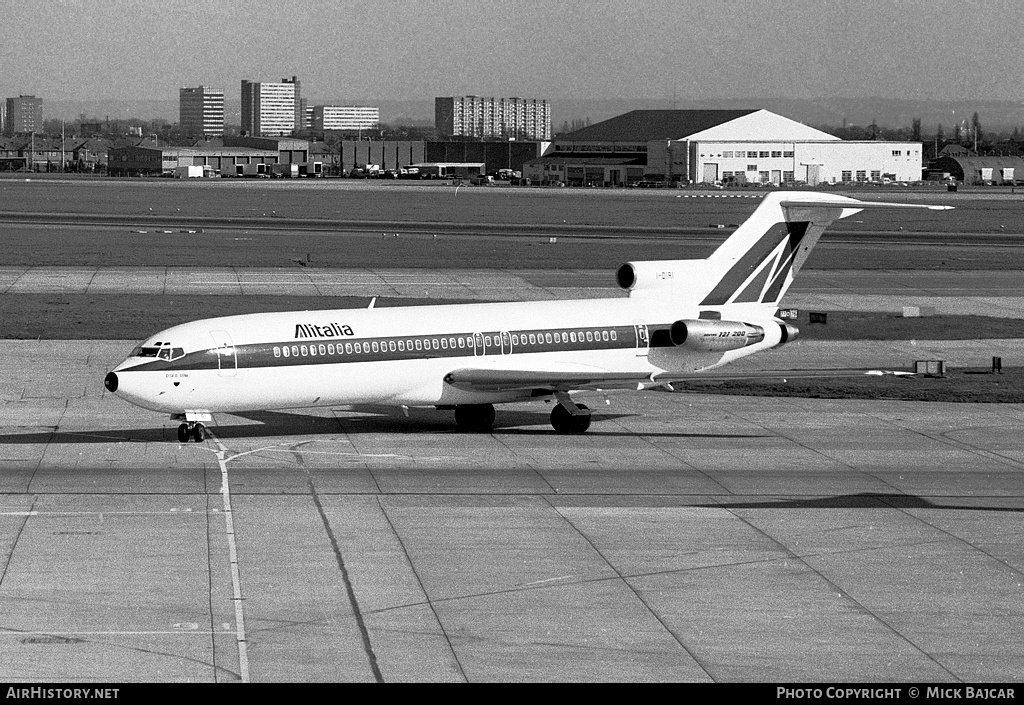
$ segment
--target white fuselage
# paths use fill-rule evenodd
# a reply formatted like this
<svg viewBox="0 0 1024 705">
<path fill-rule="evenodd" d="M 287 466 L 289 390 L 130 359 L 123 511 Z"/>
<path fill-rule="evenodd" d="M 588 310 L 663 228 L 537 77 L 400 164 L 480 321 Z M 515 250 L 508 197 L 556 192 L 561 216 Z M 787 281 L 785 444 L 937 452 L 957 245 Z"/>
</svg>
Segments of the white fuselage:
<svg viewBox="0 0 1024 705">
<path fill-rule="evenodd" d="M 672 322 L 700 315 L 696 306 L 647 297 L 515 303 L 495 303 L 252 314 L 202 320 L 170 328 L 148 339 L 116 369 L 116 394 L 143 408 L 172 413 L 262 410 L 366 403 L 417 406 L 498 403 L 537 396 L 531 389 L 487 391 L 461 388 L 444 381 L 447 373 L 462 369 L 565 373 L 614 373 L 657 381 L 659 375 L 703 371 L 780 343 L 778 322 L 762 306 L 742 307 L 721 316 L 765 327 L 765 339 L 740 349 L 719 352 L 692 351 L 665 342 Z"/>
</svg>

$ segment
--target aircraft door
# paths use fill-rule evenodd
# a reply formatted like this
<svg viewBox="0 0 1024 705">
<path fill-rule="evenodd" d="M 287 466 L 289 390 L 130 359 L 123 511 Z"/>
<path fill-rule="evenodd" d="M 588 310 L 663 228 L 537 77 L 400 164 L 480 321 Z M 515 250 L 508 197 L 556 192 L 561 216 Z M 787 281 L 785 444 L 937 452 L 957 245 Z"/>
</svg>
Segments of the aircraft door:
<svg viewBox="0 0 1024 705">
<path fill-rule="evenodd" d="M 485 338 L 482 333 L 474 333 L 472 337 L 474 353 L 475 356 L 482 356 L 486 354 Z"/>
<path fill-rule="evenodd" d="M 214 351 L 217 355 L 219 375 L 224 376 L 232 377 L 237 375 L 237 356 L 235 348 L 227 331 L 210 331 L 216 347 Z"/>
<path fill-rule="evenodd" d="M 511 354 L 512 350 L 511 337 L 510 333 L 506 331 L 501 331 L 500 336 L 501 354 L 504 355 Z"/>
<path fill-rule="evenodd" d="M 647 357 L 649 350 L 649 335 L 648 326 L 643 323 L 634 321 L 634 325 L 636 340 L 636 357 Z"/>
</svg>

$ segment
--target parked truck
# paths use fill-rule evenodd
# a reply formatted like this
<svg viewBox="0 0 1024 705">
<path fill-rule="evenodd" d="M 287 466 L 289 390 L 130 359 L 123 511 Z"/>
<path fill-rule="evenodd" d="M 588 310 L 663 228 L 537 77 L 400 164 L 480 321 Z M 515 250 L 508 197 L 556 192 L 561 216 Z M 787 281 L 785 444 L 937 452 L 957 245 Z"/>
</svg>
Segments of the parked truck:
<svg viewBox="0 0 1024 705">
<path fill-rule="evenodd" d="M 273 178 L 298 178 L 299 174 L 299 165 L 296 163 L 287 163 L 283 164 L 277 164 L 271 165 L 272 169 L 271 174 Z"/>
<path fill-rule="evenodd" d="M 173 173 L 174 178 L 204 178 L 204 166 L 200 165 L 188 165 L 186 166 L 176 166 Z"/>
<path fill-rule="evenodd" d="M 252 178 L 269 178 L 268 165 L 264 163 L 252 163 L 248 164 L 236 164 L 236 176 Z"/>
</svg>

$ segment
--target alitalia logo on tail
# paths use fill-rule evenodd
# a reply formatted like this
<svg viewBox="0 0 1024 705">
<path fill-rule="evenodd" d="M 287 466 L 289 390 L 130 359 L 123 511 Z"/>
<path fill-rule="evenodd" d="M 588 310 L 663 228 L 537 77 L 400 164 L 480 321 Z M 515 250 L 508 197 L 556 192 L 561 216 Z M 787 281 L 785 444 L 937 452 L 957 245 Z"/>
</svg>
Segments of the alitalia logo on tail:
<svg viewBox="0 0 1024 705">
<path fill-rule="evenodd" d="M 792 271 L 794 258 L 810 222 L 780 222 L 771 226 L 767 233 L 733 265 L 712 291 L 699 304 L 707 306 L 716 306 L 728 303 L 773 303 L 780 298 L 786 278 Z M 764 285 L 770 282 L 767 291 Z"/>
<path fill-rule="evenodd" d="M 354 336 L 353 329 L 347 325 L 341 325 L 337 323 L 331 323 L 326 325 L 304 324 L 295 324 L 295 338 L 299 339 L 303 338 L 336 337 Z"/>
<path fill-rule="evenodd" d="M 726 273 L 711 292 L 706 296 L 700 305 L 723 305 L 729 302 L 740 303 L 758 302 L 773 303 L 781 296 L 783 286 L 792 268 L 794 255 L 808 228 L 809 222 L 776 223 Z M 766 292 L 765 284 L 771 282 Z"/>
</svg>

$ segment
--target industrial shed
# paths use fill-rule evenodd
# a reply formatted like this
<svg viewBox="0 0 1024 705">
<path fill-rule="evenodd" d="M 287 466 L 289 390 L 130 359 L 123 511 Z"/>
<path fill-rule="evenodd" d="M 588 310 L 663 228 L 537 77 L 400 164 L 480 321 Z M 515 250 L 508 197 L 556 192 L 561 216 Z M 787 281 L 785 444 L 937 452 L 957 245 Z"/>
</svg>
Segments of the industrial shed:
<svg viewBox="0 0 1024 705">
<path fill-rule="evenodd" d="M 276 150 L 264 150 L 240 147 L 187 148 L 181 147 L 160 148 L 145 146 L 129 146 L 110 149 L 108 159 L 108 173 L 112 176 L 156 176 L 173 173 L 176 168 L 186 166 L 208 166 L 215 171 L 227 175 L 235 175 L 238 166 L 263 164 L 272 165 L 280 162 L 280 153 Z"/>
<path fill-rule="evenodd" d="M 1012 184 L 1024 181 L 1024 158 L 1016 156 L 978 156 L 970 151 L 963 154 L 948 154 L 933 161 L 928 168 L 929 179 L 951 178 L 965 184 Z"/>
<path fill-rule="evenodd" d="M 573 185 L 595 184 L 626 185 L 641 183 L 744 183 L 779 184 L 801 182 L 810 184 L 851 182 L 918 181 L 921 177 L 921 143 L 915 142 L 846 141 L 766 110 L 749 109 L 745 110 L 636 110 L 557 138 L 545 155 L 524 165 L 524 177 L 541 182 L 559 181 Z"/>
</svg>

